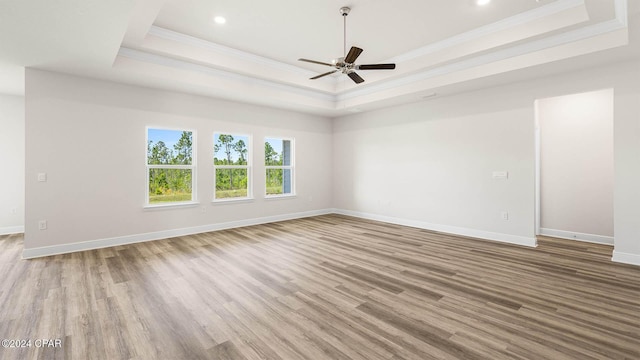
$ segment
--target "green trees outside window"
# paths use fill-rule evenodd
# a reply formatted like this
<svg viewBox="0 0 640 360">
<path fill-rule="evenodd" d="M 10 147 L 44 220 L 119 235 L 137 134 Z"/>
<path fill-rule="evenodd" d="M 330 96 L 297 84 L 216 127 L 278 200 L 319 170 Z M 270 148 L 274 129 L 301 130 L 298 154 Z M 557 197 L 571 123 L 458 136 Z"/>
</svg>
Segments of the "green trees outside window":
<svg viewBox="0 0 640 360">
<path fill-rule="evenodd" d="M 266 193 L 267 196 L 280 195 L 290 195 L 294 194 L 293 173 L 293 140 L 288 139 L 266 138 L 265 145 Z"/>
<path fill-rule="evenodd" d="M 147 171 L 148 193 L 148 204 L 193 201 L 194 173 L 193 133 L 190 131 L 147 128 Z"/>
<path fill-rule="evenodd" d="M 228 199 L 247 198 L 251 197 L 250 190 L 250 178 L 251 174 L 250 163 L 250 138 L 246 135 L 214 133 L 214 160 L 215 182 L 215 200 Z"/>
<path fill-rule="evenodd" d="M 147 128 L 147 205 L 154 205 L 195 201 L 196 158 L 195 151 L 194 132 L 186 130 L 176 130 Z M 213 165 L 214 169 L 214 200 L 230 200 L 252 198 L 251 136 L 247 135 L 220 133 L 214 133 Z M 294 140 L 281 138 L 265 138 L 264 144 L 265 168 L 265 196 L 295 195 L 294 178 Z"/>
</svg>

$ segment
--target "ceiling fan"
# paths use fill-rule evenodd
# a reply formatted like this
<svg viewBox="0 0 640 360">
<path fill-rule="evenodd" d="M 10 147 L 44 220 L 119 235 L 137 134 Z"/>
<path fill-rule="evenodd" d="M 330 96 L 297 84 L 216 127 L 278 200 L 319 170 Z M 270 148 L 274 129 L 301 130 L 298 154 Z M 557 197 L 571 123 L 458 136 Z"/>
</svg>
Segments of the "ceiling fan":
<svg viewBox="0 0 640 360">
<path fill-rule="evenodd" d="M 395 69 L 396 65 L 392 63 L 386 64 L 378 64 L 356 65 L 355 62 L 364 49 L 352 46 L 347 54 L 346 49 L 346 18 L 351 9 L 348 7 L 341 7 L 340 12 L 344 19 L 344 56 L 336 59 L 329 63 L 301 58 L 297 60 L 332 67 L 336 69 L 316 76 L 309 79 L 313 80 L 335 73 L 339 71 L 348 76 L 357 84 L 364 82 L 364 79 L 355 72 L 357 70 L 391 70 Z"/>
</svg>

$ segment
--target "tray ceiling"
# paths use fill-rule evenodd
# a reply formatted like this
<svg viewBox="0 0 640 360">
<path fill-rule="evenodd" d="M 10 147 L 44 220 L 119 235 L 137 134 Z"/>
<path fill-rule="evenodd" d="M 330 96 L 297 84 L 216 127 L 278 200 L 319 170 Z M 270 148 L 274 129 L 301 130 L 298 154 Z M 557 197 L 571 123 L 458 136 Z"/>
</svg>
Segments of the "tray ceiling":
<svg viewBox="0 0 640 360">
<path fill-rule="evenodd" d="M 420 99 L 444 87 L 626 45 L 629 40 L 628 13 L 637 13 L 637 2 L 628 10 L 626 0 L 493 0 L 488 6 L 478 7 L 473 0 L 408 0 L 391 3 L 385 0 L 309 1 L 274 0 L 267 2 L 240 0 L 113 0 L 109 2 L 89 3 L 66 0 L 51 2 L 32 0 L 11 0 L 0 3 L 0 76 L 16 78 L 17 69 L 28 66 L 117 81 L 298 110 L 331 116 L 372 108 L 379 104 L 392 104 L 394 99 Z M 365 83 L 356 86 L 343 75 L 335 75 L 312 81 L 307 78 L 331 69 L 297 61 L 300 56 L 327 62 L 342 55 L 343 24 L 338 9 L 346 4 L 352 8 L 347 24 L 347 44 L 364 48 L 359 63 L 397 62 L 395 71 L 361 71 Z M 224 16 L 228 21 L 223 25 L 214 23 L 213 16 Z"/>
</svg>

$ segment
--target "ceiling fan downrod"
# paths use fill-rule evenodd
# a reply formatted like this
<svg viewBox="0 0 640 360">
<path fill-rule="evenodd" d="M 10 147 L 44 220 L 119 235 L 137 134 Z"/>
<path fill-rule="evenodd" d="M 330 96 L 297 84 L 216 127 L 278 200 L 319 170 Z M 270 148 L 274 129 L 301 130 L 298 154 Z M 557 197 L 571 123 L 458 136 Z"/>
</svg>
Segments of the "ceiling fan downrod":
<svg viewBox="0 0 640 360">
<path fill-rule="evenodd" d="M 345 6 L 345 7 L 340 8 L 340 12 L 343 17 L 343 57 L 346 57 L 346 46 L 347 48 L 346 41 L 346 19 L 351 9 L 350 8 Z"/>
</svg>

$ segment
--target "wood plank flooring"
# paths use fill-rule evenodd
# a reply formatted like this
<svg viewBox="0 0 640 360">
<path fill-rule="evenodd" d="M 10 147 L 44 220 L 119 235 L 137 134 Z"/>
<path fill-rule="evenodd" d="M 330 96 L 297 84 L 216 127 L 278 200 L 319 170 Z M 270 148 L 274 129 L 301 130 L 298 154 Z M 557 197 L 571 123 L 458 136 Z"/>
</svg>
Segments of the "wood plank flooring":
<svg viewBox="0 0 640 360">
<path fill-rule="evenodd" d="M 362 360 L 489 359 L 640 359 L 640 268 L 610 262 L 612 247 L 540 237 L 536 250 L 336 215 L 329 215 L 30 260 L 21 260 L 22 236 L 0 236 L 0 339 L 61 339 L 61 347 L 0 348 L 0 359 L 358 359 Z"/>
</svg>

